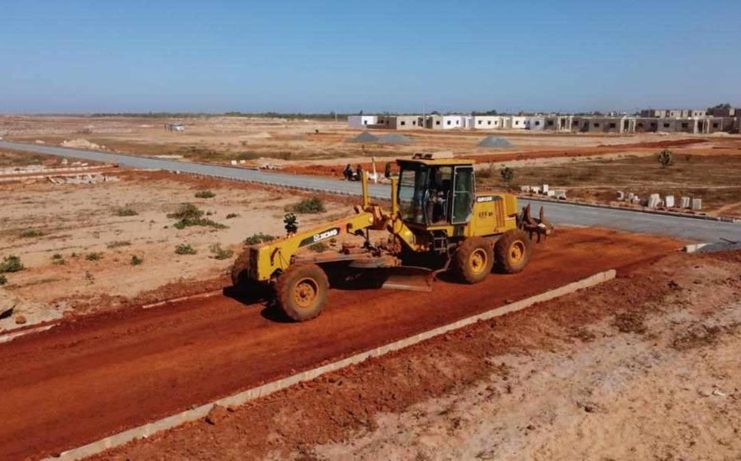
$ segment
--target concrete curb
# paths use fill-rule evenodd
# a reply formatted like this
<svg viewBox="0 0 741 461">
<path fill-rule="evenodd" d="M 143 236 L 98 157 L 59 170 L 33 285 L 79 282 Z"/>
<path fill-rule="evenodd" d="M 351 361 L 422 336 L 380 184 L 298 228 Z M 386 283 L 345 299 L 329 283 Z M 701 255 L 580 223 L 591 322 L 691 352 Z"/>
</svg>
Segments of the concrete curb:
<svg viewBox="0 0 741 461">
<path fill-rule="evenodd" d="M 689 244 L 683 247 L 683 250 L 687 253 L 694 253 L 706 246 L 710 245 L 710 243 L 698 243 L 696 244 Z"/>
<path fill-rule="evenodd" d="M 141 306 L 141 309 L 149 309 L 162 306 L 164 305 L 176 303 L 189 300 L 205 299 L 220 295 L 223 293 L 223 289 L 219 289 L 193 295 L 188 295 L 147 304 Z"/>
<path fill-rule="evenodd" d="M 7 331 L 0 334 L 0 344 L 6 343 L 14 340 L 20 337 L 30 334 L 37 333 L 48 330 L 52 328 L 61 322 L 61 320 L 57 320 L 59 321 L 47 322 L 40 325 L 35 325 L 28 328 L 19 328 Z"/>
<path fill-rule="evenodd" d="M 86 445 L 63 452 L 57 457 L 46 458 L 50 460 L 77 460 L 100 453 L 108 449 L 120 446 L 139 438 L 146 438 L 156 433 L 170 429 L 186 423 L 204 418 L 215 405 L 226 407 L 240 405 L 252 400 L 262 397 L 302 382 L 312 380 L 324 374 L 342 369 L 374 357 L 378 357 L 470 325 L 524 309 L 537 303 L 545 302 L 582 289 L 592 287 L 615 278 L 616 270 L 608 270 L 546 292 L 469 317 L 374 349 L 356 354 L 341 360 L 299 373 L 232 395 L 156 421 L 112 435 Z"/>
</svg>

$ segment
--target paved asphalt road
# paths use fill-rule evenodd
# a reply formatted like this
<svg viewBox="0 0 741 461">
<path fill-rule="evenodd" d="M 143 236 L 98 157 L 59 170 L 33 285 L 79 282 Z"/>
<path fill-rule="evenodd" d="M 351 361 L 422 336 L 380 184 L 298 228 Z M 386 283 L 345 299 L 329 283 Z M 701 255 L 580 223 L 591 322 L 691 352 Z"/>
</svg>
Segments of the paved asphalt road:
<svg viewBox="0 0 741 461">
<path fill-rule="evenodd" d="M 545 202 L 546 214 L 553 223 L 586 226 L 599 226 L 629 231 L 665 235 L 704 242 L 718 242 L 724 239 L 741 243 L 741 224 L 655 214 L 625 210 L 611 209 L 570 204 Z M 1 148 L 101 162 L 116 163 L 122 166 L 147 169 L 159 169 L 240 180 L 278 186 L 286 186 L 332 193 L 360 195 L 360 184 L 327 178 L 268 172 L 229 167 L 191 163 L 153 158 L 124 155 L 93 151 L 63 148 L 36 144 L 25 144 L 0 141 Z M 389 187 L 382 185 L 371 185 L 370 190 L 371 195 L 377 198 L 389 198 Z M 536 211 L 541 202 L 533 201 L 533 207 Z M 525 205 L 529 200 L 521 200 Z"/>
</svg>

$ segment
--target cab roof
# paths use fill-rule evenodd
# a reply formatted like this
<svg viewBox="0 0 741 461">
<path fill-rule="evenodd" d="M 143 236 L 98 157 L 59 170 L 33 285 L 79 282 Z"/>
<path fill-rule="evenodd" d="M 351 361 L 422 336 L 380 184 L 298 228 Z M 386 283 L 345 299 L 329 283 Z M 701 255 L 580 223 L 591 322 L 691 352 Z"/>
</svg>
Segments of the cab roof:
<svg viewBox="0 0 741 461">
<path fill-rule="evenodd" d="M 452 166 L 467 165 L 472 165 L 476 162 L 471 159 L 454 158 L 452 152 L 436 152 L 432 153 L 416 153 L 410 158 L 397 159 L 397 164 L 401 165 L 404 164 L 409 164 L 438 165 Z"/>
</svg>

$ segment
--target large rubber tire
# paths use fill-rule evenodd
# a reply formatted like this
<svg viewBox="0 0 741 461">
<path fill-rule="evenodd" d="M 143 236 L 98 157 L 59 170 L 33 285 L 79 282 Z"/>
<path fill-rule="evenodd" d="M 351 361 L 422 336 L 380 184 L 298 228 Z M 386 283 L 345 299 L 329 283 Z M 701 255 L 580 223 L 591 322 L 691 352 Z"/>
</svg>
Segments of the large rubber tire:
<svg viewBox="0 0 741 461">
<path fill-rule="evenodd" d="M 491 271 L 494 263 L 494 259 L 492 249 L 492 245 L 490 241 L 481 237 L 470 237 L 463 241 L 456 251 L 454 258 L 454 269 L 459 278 L 466 283 L 473 284 L 483 281 Z"/>
<path fill-rule="evenodd" d="M 517 273 L 523 270 L 529 261 L 531 254 L 531 241 L 527 233 L 519 229 L 512 229 L 504 233 L 497 241 L 494 248 L 494 254 L 496 261 L 498 270 L 507 274 Z"/>
<path fill-rule="evenodd" d="M 299 322 L 309 320 L 319 315 L 326 301 L 329 286 L 326 274 L 317 264 L 299 264 L 290 267 L 278 277 L 276 284 L 276 293 L 278 305 L 289 319 Z"/>
<path fill-rule="evenodd" d="M 231 277 L 232 283 L 234 287 L 239 287 L 246 284 L 248 281 L 248 274 L 246 270 L 249 266 L 249 250 L 245 250 L 237 257 L 232 266 L 231 273 Z"/>
</svg>

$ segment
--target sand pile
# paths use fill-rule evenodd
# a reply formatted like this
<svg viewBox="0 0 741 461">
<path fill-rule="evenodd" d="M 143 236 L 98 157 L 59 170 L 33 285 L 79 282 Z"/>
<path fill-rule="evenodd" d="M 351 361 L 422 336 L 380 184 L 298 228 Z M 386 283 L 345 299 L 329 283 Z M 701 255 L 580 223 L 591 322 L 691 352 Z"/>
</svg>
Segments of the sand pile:
<svg viewBox="0 0 741 461">
<path fill-rule="evenodd" d="M 104 149 L 105 146 L 98 145 L 89 141 L 85 139 L 79 138 L 81 139 L 66 140 L 61 143 L 61 146 L 66 147 L 73 148 L 86 149 L 97 150 Z"/>
</svg>

